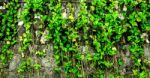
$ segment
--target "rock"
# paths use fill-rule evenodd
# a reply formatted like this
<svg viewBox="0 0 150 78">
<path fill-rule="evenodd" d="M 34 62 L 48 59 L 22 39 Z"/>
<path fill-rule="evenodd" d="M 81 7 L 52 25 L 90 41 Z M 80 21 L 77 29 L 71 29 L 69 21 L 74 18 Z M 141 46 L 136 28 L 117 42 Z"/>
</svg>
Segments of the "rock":
<svg viewBox="0 0 150 78">
<path fill-rule="evenodd" d="M 141 35 L 141 39 L 142 37 L 146 43 L 150 43 L 149 39 L 147 38 L 149 38 L 148 33 L 142 33 Z"/>
<path fill-rule="evenodd" d="M 64 11 L 62 14 L 63 18 L 67 18 L 67 13 L 65 8 Z"/>
<path fill-rule="evenodd" d="M 150 45 L 149 44 L 145 44 L 144 47 L 144 57 L 146 60 L 150 60 Z"/>
<path fill-rule="evenodd" d="M 11 71 L 15 70 L 18 66 L 21 60 L 21 56 L 18 54 L 14 55 L 14 56 L 12 60 L 9 65 L 9 71 Z"/>
<path fill-rule="evenodd" d="M 45 26 L 43 21 L 41 20 L 43 19 L 39 19 L 39 17 L 35 18 L 34 17 L 33 28 L 35 30 L 43 29 Z"/>
<path fill-rule="evenodd" d="M 15 72 L 9 72 L 8 78 L 17 78 L 17 76 Z"/>
<path fill-rule="evenodd" d="M 41 51 L 45 51 L 46 53 L 47 58 L 48 57 L 52 57 L 53 55 L 53 45 L 54 44 L 50 43 L 46 45 L 39 45 L 41 46 L 36 45 L 38 46 L 36 50 Z"/>
<path fill-rule="evenodd" d="M 53 54 L 53 44 L 48 44 L 46 49 L 46 53 L 48 54 L 45 54 L 49 57 L 50 55 L 52 58 Z"/>
<path fill-rule="evenodd" d="M 123 11 L 125 11 L 126 13 L 127 9 L 126 4 L 125 6 L 124 4 Z"/>
<path fill-rule="evenodd" d="M 5 6 L 0 6 L 0 10 L 5 9 Z"/>
<path fill-rule="evenodd" d="M 40 19 L 41 18 L 40 15 L 35 15 L 34 18 L 36 18 Z"/>
<path fill-rule="evenodd" d="M 40 41 L 41 44 L 46 44 L 44 43 L 48 42 L 47 33 L 48 35 L 48 30 L 46 29 L 42 35 Z"/>
<path fill-rule="evenodd" d="M 56 66 L 54 62 L 54 58 L 52 57 L 44 57 L 46 58 L 42 58 L 41 63 L 42 67 L 46 70 L 44 70 L 44 74 L 48 74 L 49 77 L 46 78 L 49 78 L 51 75 L 52 77 L 53 69 L 54 67 L 55 69 L 55 65 Z"/>
<path fill-rule="evenodd" d="M 18 26 L 22 26 L 23 25 L 23 21 L 19 21 L 18 24 Z"/>
<path fill-rule="evenodd" d="M 42 66 L 46 67 L 50 67 L 50 61 L 46 58 L 44 58 L 41 60 Z"/>
<path fill-rule="evenodd" d="M 42 66 L 50 68 L 53 67 L 53 63 L 55 63 L 53 61 L 55 60 L 49 57 L 46 58 L 46 57 L 42 59 L 41 62 Z"/>
<path fill-rule="evenodd" d="M 120 20 L 124 20 L 124 18 L 123 14 L 119 14 L 119 16 L 118 16 Z"/>
<path fill-rule="evenodd" d="M 122 60 L 123 58 L 124 63 L 123 67 L 130 66 L 131 60 L 130 56 L 130 52 L 128 48 L 129 46 L 130 45 L 125 45 L 125 47 L 126 51 L 124 52 L 120 52 L 121 54 Z"/>
<path fill-rule="evenodd" d="M 90 54 L 94 55 L 94 51 L 92 47 L 88 46 L 80 46 L 79 48 L 79 52 L 80 50 L 83 54 L 92 53 Z"/>
<path fill-rule="evenodd" d="M 77 19 L 78 18 L 79 8 L 80 10 L 79 4 L 75 4 L 77 3 L 73 4 L 74 10 L 75 8 L 74 18 Z"/>
<path fill-rule="evenodd" d="M 131 59 L 128 57 L 124 57 L 124 68 L 126 66 L 130 66 Z"/>
<path fill-rule="evenodd" d="M 42 31 L 37 31 L 39 30 L 35 31 L 35 44 L 39 44 L 40 42 L 40 36 L 42 35 L 41 32 Z"/>
</svg>

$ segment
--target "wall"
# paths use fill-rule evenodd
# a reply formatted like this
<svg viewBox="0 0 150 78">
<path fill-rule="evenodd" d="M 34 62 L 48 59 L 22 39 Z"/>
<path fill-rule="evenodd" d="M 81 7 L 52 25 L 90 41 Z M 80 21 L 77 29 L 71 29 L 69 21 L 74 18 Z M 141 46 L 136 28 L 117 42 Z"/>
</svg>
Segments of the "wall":
<svg viewBox="0 0 150 78">
<path fill-rule="evenodd" d="M 7 50 L 11 51 L 13 54 L 13 55 L 10 60 L 8 60 L 7 64 L 2 64 L 0 60 L 0 77 L 5 78 L 15 78 L 23 76 L 26 78 L 32 77 L 35 78 L 55 78 L 59 77 L 63 78 L 67 76 L 64 75 L 65 70 L 62 68 L 63 70 L 60 71 L 60 73 L 54 72 L 54 69 L 57 68 L 57 64 L 55 62 L 55 53 L 54 46 L 55 42 L 51 40 L 47 39 L 47 36 L 50 32 L 48 26 L 44 25 L 44 22 L 42 21 L 41 20 L 43 16 L 38 15 L 38 13 L 30 17 L 34 19 L 34 23 L 32 24 L 31 25 L 30 30 L 31 32 L 27 34 L 25 34 L 27 30 L 23 20 L 19 18 L 17 20 L 17 26 L 16 24 L 17 32 L 17 36 L 16 38 L 17 42 Z M 119 74 L 125 77 L 132 77 L 132 70 L 130 70 L 130 68 L 134 62 L 133 63 L 133 58 L 130 58 L 135 55 L 131 53 L 129 49 L 130 47 L 130 43 L 126 43 L 124 44 L 124 48 L 123 50 L 119 48 L 123 45 L 118 45 L 112 48 L 113 50 L 114 48 L 117 52 L 115 55 L 108 57 L 107 56 L 103 59 L 110 60 L 113 62 L 113 68 L 107 69 L 106 70 L 104 73 L 104 77 L 108 78 L 114 69 L 120 69 Z M 140 35 L 143 39 L 144 37 L 144 42 L 142 46 L 143 50 L 144 50 L 143 54 L 139 59 L 139 61 L 145 62 L 146 66 L 147 66 L 146 69 L 148 69 L 150 66 L 150 62 L 149 64 L 150 58 L 150 54 L 149 35 L 149 31 L 147 31 L 140 33 Z M 85 45 L 85 44 L 81 42 L 82 43 L 78 45 L 78 49 L 84 57 L 88 56 L 89 53 L 92 57 L 93 56 L 95 55 L 97 51 L 96 48 L 91 45 Z M 90 75 L 99 70 L 89 65 L 90 62 L 85 61 L 81 61 L 83 67 L 82 67 L 84 74 L 86 78 L 90 78 Z M 62 16 L 64 19 L 68 19 L 70 15 L 69 15 L 71 11 L 68 7 L 67 5 L 67 1 L 66 3 L 65 0 L 62 3 L 62 10 L 63 8 Z M 24 35 L 29 36 L 27 35 L 31 35 L 31 42 L 28 46 L 26 50 L 21 50 L 25 52 L 20 52 L 20 48 L 20 47 L 24 47 L 26 45 L 22 45 L 24 41 L 24 39 L 23 41 Z M 77 1 L 76 3 L 76 1 L 72 3 L 72 7 L 73 6 L 75 11 L 73 14 L 74 19 L 80 18 L 78 16 L 79 11 L 81 11 L 79 6 L 79 2 Z M 25 60 L 31 64 L 28 66 L 35 67 L 33 68 L 26 69 L 29 71 L 26 71 L 19 73 L 19 71 L 24 71 L 18 66 L 21 66 L 24 62 Z M 6 43 L 7 45 L 7 41 L 1 39 L 0 44 L 0 50 Z M 123 61 L 123 65 L 119 66 L 118 63 L 118 59 L 122 59 Z M 20 16 L 22 11 L 24 10 L 23 8 L 19 8 L 18 12 L 18 16 Z M 1 11 L 5 9 L 5 7 L 0 7 L 0 9 Z M 79 40 L 82 38 L 83 34 L 82 36 L 83 33 L 79 33 L 81 34 Z M 150 77 L 150 73 L 148 73 L 147 76 Z M 121 16 L 119 16 L 117 17 L 121 19 Z M 90 3 L 90 1 L 87 1 L 87 3 Z M 66 23 L 69 25 L 70 23 L 71 22 Z M 22 5 L 21 7 L 23 7 L 23 2 Z M 38 68 L 39 65 L 40 68 Z M 150 70 L 148 70 L 146 71 L 150 71 Z M 81 31 L 82 32 L 84 29 Z"/>
</svg>

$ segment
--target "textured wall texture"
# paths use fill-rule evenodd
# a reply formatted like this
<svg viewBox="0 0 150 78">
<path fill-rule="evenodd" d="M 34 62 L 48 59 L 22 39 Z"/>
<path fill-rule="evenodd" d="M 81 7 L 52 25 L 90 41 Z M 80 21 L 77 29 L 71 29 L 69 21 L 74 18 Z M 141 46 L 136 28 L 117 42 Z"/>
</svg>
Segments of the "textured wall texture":
<svg viewBox="0 0 150 78">
<path fill-rule="evenodd" d="M 0 51 L 0 78 L 118 78 L 122 77 L 129 78 L 150 78 L 150 28 L 150 15 L 148 15 L 150 8 L 150 1 L 143 0 L 135 0 L 135 2 L 131 0 L 127 1 L 126 0 L 122 3 L 118 0 L 112 1 L 114 0 L 102 0 L 100 3 L 99 0 L 88 0 L 84 2 L 81 0 L 61 0 L 59 1 L 51 0 L 54 3 L 50 5 L 51 2 L 44 0 L 43 1 L 37 0 L 23 2 L 23 0 L 18 0 L 21 2 L 10 1 L 4 0 L 0 0 Z M 142 10 L 145 5 L 147 10 Z M 141 11 L 144 12 L 142 16 Z M 9 17 L 7 17 L 7 13 Z"/>
</svg>

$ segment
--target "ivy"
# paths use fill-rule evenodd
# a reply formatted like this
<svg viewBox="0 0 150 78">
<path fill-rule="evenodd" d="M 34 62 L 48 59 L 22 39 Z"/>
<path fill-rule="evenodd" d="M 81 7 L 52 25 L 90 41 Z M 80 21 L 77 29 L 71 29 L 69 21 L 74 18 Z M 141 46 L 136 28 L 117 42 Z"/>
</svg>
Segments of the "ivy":
<svg viewBox="0 0 150 78">
<path fill-rule="evenodd" d="M 9 48 L 14 45 L 17 41 L 15 36 L 17 35 L 16 22 L 17 24 L 17 14 L 16 16 L 17 12 L 18 8 L 19 8 L 19 4 L 15 3 L 18 1 L 10 1 L 9 3 L 4 5 L 4 6 L 7 10 L 7 11 L 0 14 L 1 19 L 0 26 L 0 30 L 1 28 L 0 33 L 0 40 L 5 42 L 4 46 L 2 43 L 2 48 L 0 50 L 0 61 L 1 59 L 0 63 L 1 61 L 4 65 L 9 62 L 12 57 L 13 57 L 13 53 Z"/>
<path fill-rule="evenodd" d="M 6 63 L 13 57 L 13 53 L 10 49 L 14 44 L 19 43 L 20 45 L 19 51 L 23 58 L 24 58 L 23 62 L 19 65 L 18 72 L 21 73 L 27 71 L 26 69 L 32 68 L 36 70 L 39 70 L 41 66 L 39 63 L 31 64 L 32 61 L 28 55 L 30 55 L 29 50 L 29 45 L 35 45 L 36 43 L 40 44 L 34 40 L 35 36 L 37 37 L 37 33 L 43 33 L 43 29 L 48 29 L 48 33 L 46 37 L 49 40 L 47 44 L 52 43 L 54 44 L 54 54 L 55 62 L 57 65 L 55 69 L 57 73 L 66 78 L 79 78 L 77 77 L 84 78 L 88 77 L 91 78 L 102 78 L 107 77 L 111 78 L 120 77 L 138 77 L 143 78 L 148 77 L 147 71 L 149 71 L 146 65 L 149 63 L 145 63 L 149 60 L 144 60 L 144 51 L 143 46 L 149 40 L 145 41 L 141 36 L 144 32 L 149 35 L 150 31 L 150 12 L 149 14 L 150 6 L 150 2 L 147 0 L 93 0 L 89 2 L 85 0 L 77 0 L 77 8 L 72 0 L 65 2 L 67 9 L 66 16 L 68 17 L 62 16 L 66 13 L 63 14 L 63 0 L 25 0 L 25 3 L 20 14 L 18 10 L 20 6 L 18 3 L 18 0 L 11 0 L 6 6 L 7 10 L 6 13 L 0 13 L 0 17 L 2 17 L 0 23 L 0 40 L 6 42 L 2 46 L 0 56 L 1 62 Z M 16 28 L 16 24 L 18 23 L 18 19 L 22 20 L 25 31 L 17 38 L 18 31 Z M 126 58 L 123 57 L 122 54 L 125 55 L 125 51 L 124 46 L 128 45 L 127 51 L 129 49 L 130 57 L 129 55 L 131 65 L 126 67 Z M 45 57 L 46 53 L 43 51 L 35 51 L 35 55 L 38 57 Z M 132 74 L 121 74 L 127 72 Z M 34 35 L 30 33 L 35 32 Z M 80 50 L 83 45 L 82 51 Z M 124 70 L 125 68 L 126 72 L 123 72 Z M 76 10 L 78 12 L 76 15 Z M 16 39 L 19 38 L 19 41 Z"/>
</svg>

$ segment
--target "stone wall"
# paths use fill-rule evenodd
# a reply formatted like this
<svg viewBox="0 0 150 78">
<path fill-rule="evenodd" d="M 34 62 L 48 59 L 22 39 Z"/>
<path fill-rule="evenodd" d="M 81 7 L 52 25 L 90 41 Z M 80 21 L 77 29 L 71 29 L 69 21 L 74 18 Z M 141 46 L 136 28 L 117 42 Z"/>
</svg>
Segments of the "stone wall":
<svg viewBox="0 0 150 78">
<path fill-rule="evenodd" d="M 53 43 L 48 41 L 46 38 L 46 36 L 48 32 L 47 28 L 46 28 L 42 30 L 32 30 L 32 33 L 30 34 L 34 34 L 33 39 L 32 39 L 34 43 L 29 46 L 28 53 L 31 54 L 27 56 L 31 58 L 32 64 L 38 63 L 41 64 L 41 68 L 38 71 L 26 72 L 22 74 L 27 78 L 31 77 L 32 78 L 57 78 L 57 75 L 53 72 L 53 68 L 55 68 L 56 67 L 53 55 L 54 55 L 53 47 Z M 0 64 L 0 77 L 3 78 L 18 78 L 18 75 L 20 78 L 20 76 L 17 72 L 18 69 L 17 69 L 20 64 L 24 59 L 24 55 L 25 56 L 23 53 L 19 53 L 18 51 L 20 44 L 18 38 L 18 43 L 14 45 L 14 46 L 10 48 L 14 53 L 13 59 L 7 64 L 4 66 Z M 125 67 L 128 66 L 130 66 L 132 61 L 130 59 L 130 52 L 128 50 L 128 45 L 126 45 L 126 51 L 121 51 L 115 56 L 112 58 L 114 59 L 118 57 L 122 57 L 122 58 L 124 62 L 124 66 L 119 68 L 122 69 L 122 74 L 128 73 L 130 73 L 125 71 L 127 71 Z M 150 62 L 150 44 L 148 43 L 144 45 L 143 44 L 144 48 L 144 59 L 149 60 Z M 81 47 L 79 48 L 82 53 L 85 54 L 86 54 L 86 50 L 90 51 L 92 55 L 93 53 L 94 55 L 94 50 L 90 47 L 88 46 L 80 45 Z M 18 32 L 18 36 L 22 35 L 24 31 L 23 24 L 23 23 L 20 19 L 18 22 L 18 27 L 19 31 Z M 69 11 L 66 6 L 64 1 L 63 7 L 63 11 L 64 10 L 62 14 L 63 14 L 64 18 L 67 18 L 67 14 Z M 39 23 L 34 24 L 38 27 L 42 26 L 42 24 L 39 24 L 40 18 L 40 16 L 36 16 L 33 18 L 37 18 L 37 22 Z M 92 69 L 86 66 L 85 71 L 90 71 L 85 73 L 87 74 L 90 74 L 92 71 Z M 74 4 L 75 9 L 76 7 L 75 18 L 78 11 L 79 9 L 77 4 Z M 44 57 L 38 57 L 38 52 L 43 52 L 44 55 L 45 53 Z M 0 48 L 1 50 L 1 46 L 6 42 L 0 41 L 0 42 Z M 0 5 L 0 10 L 5 9 L 5 7 L 1 6 Z M 40 33 L 41 31 L 45 33 Z M 110 72 L 106 73 L 107 74 Z M 148 40 L 146 41 L 148 42 Z M 150 68 L 150 65 L 149 66 Z M 107 75 L 106 76 L 107 78 Z"/>
</svg>

